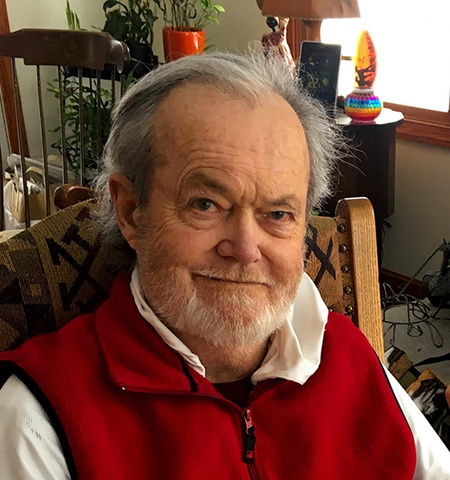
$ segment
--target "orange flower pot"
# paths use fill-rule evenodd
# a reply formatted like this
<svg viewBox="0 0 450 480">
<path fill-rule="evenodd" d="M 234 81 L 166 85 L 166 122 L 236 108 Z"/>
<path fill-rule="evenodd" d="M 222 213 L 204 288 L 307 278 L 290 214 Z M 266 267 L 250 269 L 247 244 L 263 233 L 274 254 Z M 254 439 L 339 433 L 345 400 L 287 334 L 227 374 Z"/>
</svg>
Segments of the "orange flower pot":
<svg viewBox="0 0 450 480">
<path fill-rule="evenodd" d="M 205 47 L 205 34 L 204 30 L 196 31 L 197 30 L 183 31 L 174 29 L 171 27 L 165 27 L 163 30 L 163 37 L 164 51 L 166 62 L 173 61 L 185 56 L 199 53 L 203 51 Z"/>
</svg>

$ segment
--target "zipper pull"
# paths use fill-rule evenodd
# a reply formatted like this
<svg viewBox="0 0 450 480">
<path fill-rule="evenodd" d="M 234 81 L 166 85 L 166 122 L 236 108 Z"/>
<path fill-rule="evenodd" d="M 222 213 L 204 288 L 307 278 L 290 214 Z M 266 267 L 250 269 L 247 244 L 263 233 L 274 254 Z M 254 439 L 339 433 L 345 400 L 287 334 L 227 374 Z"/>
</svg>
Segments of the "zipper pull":
<svg viewBox="0 0 450 480">
<path fill-rule="evenodd" d="M 254 462 L 255 445 L 256 441 L 255 432 L 255 428 L 252 422 L 250 410 L 245 407 L 242 411 L 242 415 L 244 419 L 246 432 L 245 436 L 244 457 L 243 461 L 247 464 L 255 463 Z"/>
</svg>

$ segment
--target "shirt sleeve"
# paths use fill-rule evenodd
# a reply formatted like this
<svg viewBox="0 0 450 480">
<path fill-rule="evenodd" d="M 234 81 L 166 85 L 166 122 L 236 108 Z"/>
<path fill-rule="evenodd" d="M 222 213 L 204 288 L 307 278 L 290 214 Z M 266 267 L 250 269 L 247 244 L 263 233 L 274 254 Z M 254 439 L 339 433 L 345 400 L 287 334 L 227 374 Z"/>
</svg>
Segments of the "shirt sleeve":
<svg viewBox="0 0 450 480">
<path fill-rule="evenodd" d="M 59 439 L 46 413 L 36 398 L 21 380 L 12 374 L 0 390 L 0 466 L 1 478 L 19 480 L 69 480 L 70 476 Z"/>
<path fill-rule="evenodd" d="M 407 393 L 391 373 L 384 367 L 389 381 L 399 404 L 405 416 L 413 434 L 416 448 L 417 457 L 415 474 L 412 480 L 450 480 L 450 453 L 433 428 Z"/>
</svg>

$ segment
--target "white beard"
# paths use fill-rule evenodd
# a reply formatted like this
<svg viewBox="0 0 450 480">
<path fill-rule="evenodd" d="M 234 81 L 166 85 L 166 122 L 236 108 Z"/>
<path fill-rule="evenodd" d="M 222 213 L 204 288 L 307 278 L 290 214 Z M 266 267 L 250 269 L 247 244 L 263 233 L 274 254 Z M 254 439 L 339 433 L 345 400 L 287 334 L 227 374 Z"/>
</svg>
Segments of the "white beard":
<svg viewBox="0 0 450 480">
<path fill-rule="evenodd" d="M 254 299 L 248 295 L 242 292 L 233 295 L 227 292 L 226 297 L 213 299 L 207 303 L 200 299 L 195 289 L 187 304 L 179 314 L 177 319 L 169 324 L 175 330 L 207 340 L 211 344 L 217 346 L 243 346 L 258 343 L 268 339 L 273 333 L 281 328 L 287 319 L 290 306 L 290 302 L 284 301 L 275 306 L 270 305 L 258 306 L 257 311 L 249 318 L 249 311 L 256 307 Z"/>
<path fill-rule="evenodd" d="M 237 266 L 225 269 L 198 268 L 195 272 L 205 277 L 226 278 L 238 281 L 258 282 L 268 285 L 268 287 L 238 287 L 225 284 L 214 287 L 195 287 L 189 291 L 175 267 L 151 269 L 144 273 L 147 285 L 151 287 L 151 293 L 147 298 L 154 312 L 165 325 L 176 334 L 184 333 L 204 340 L 211 345 L 233 347 L 255 344 L 266 340 L 285 323 L 299 284 L 299 277 L 287 282 L 278 283 L 266 275 Z M 270 292 L 263 300 L 259 292 L 246 291 L 246 288 L 269 288 Z"/>
</svg>

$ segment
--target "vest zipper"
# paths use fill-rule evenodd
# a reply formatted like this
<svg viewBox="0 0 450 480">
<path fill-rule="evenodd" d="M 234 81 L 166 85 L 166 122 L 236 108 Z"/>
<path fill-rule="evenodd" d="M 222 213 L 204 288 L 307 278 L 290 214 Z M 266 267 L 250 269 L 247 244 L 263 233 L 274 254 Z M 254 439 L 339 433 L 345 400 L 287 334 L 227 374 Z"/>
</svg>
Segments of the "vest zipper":
<svg viewBox="0 0 450 480">
<path fill-rule="evenodd" d="M 256 439 L 255 432 L 255 428 L 252 422 L 250 409 L 246 408 L 242 408 L 242 415 L 244 420 L 245 426 L 244 451 L 244 455 L 243 460 L 247 465 L 249 473 L 251 480 L 256 480 L 259 478 L 255 467 L 254 460 Z"/>
<path fill-rule="evenodd" d="M 234 408 L 240 410 L 244 420 L 245 428 L 244 443 L 243 462 L 247 464 L 249 475 L 251 480 L 259 480 L 259 476 L 256 469 L 254 462 L 255 446 L 256 442 L 255 429 L 251 417 L 251 412 L 249 408 L 241 408 L 229 400 L 210 394 L 201 394 L 198 396 L 208 397 L 228 404 Z M 122 389 L 137 392 L 141 392 L 149 393 L 148 390 L 139 390 L 135 388 L 130 388 L 123 384 L 119 384 Z M 158 391 L 153 391 L 152 394 L 166 394 L 166 392 Z M 184 393 L 174 393 L 177 395 L 183 396 L 187 394 Z M 199 395 L 196 391 L 193 395 Z"/>
</svg>

